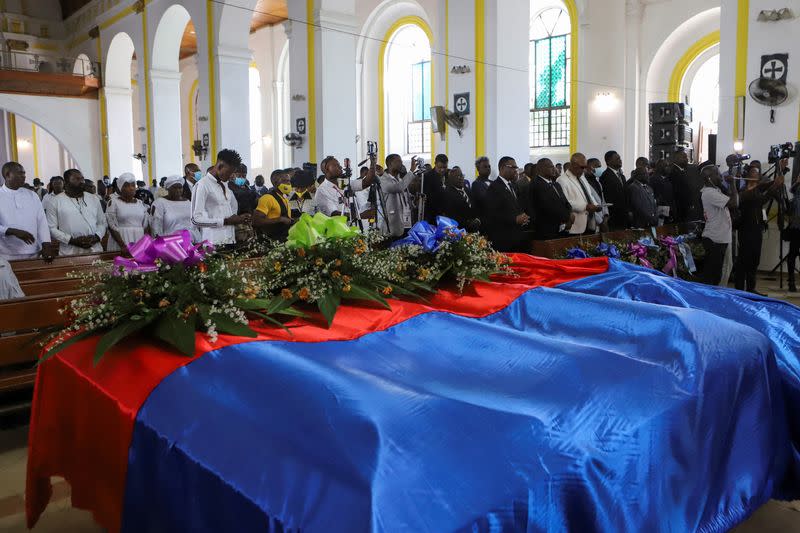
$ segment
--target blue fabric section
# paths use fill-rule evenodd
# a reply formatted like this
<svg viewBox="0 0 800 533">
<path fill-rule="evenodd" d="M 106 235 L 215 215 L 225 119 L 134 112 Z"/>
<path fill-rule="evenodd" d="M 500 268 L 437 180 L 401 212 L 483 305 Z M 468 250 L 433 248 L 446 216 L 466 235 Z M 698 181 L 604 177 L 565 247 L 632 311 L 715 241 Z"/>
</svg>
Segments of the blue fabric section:
<svg viewBox="0 0 800 533">
<path fill-rule="evenodd" d="M 788 499 L 800 497 L 800 481 L 800 458 L 800 403 L 800 308 L 789 303 L 727 288 L 714 287 L 672 278 L 656 271 L 616 260 L 611 260 L 608 273 L 589 277 L 561 285 L 559 289 L 586 294 L 590 294 L 631 301 L 644 301 L 677 308 L 698 309 L 752 328 L 760 332 L 768 338 L 775 353 L 782 380 L 794 452 L 794 476 L 792 481 L 787 483 L 783 496 Z"/>
<path fill-rule="evenodd" d="M 138 414 L 131 446 L 123 523 L 125 532 L 273 531 L 282 528 L 316 532 L 577 531 L 626 532 L 727 531 L 769 498 L 785 471 L 790 453 L 778 371 L 769 341 L 757 331 L 709 313 L 550 289 L 529 291 L 503 311 L 479 320 L 433 312 L 354 341 L 318 343 L 255 342 L 228 347 L 208 354 L 170 376 L 157 387 Z"/>
</svg>

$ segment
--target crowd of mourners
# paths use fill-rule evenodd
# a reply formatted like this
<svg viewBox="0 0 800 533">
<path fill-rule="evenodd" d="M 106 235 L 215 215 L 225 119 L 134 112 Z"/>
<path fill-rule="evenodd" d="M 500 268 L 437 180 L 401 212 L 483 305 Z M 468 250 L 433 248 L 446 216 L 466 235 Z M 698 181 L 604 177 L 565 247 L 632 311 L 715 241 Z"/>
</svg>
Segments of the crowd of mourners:
<svg viewBox="0 0 800 533">
<path fill-rule="evenodd" d="M 93 181 L 74 168 L 50 179 L 46 187 L 38 178 L 28 181 L 24 167 L 15 161 L 3 165 L 0 192 L 0 257 L 6 261 L 110 251 L 128 252 L 128 246 L 147 234 L 159 237 L 187 229 L 195 242 L 208 241 L 219 247 L 241 245 L 259 237 L 285 241 L 291 226 L 305 213 L 344 217 L 364 231 L 378 230 L 393 238 L 404 238 L 415 223 L 423 219 L 435 225 L 439 216 L 451 218 L 468 231 L 483 233 L 500 252 L 528 252 L 532 242 L 634 228 L 648 229 L 671 223 L 698 223 L 706 253 L 703 280 L 710 284 L 727 285 L 734 270 L 736 288 L 754 291 L 769 203 L 779 202 L 786 215 L 782 236 L 789 244 L 790 291 L 796 291 L 794 265 L 800 251 L 800 180 L 791 181 L 786 160 L 780 161 L 771 179 L 763 179 L 760 161 L 745 163 L 729 155 L 725 171 L 712 164 L 691 165 L 686 153 L 678 152 L 669 160 L 637 159 L 629 178 L 625 174 L 619 153 L 610 150 L 601 160 L 576 153 L 564 164 L 546 158 L 520 167 L 513 157 L 501 157 L 495 170 L 487 157 L 477 158 L 474 171 L 450 166 L 447 155 L 438 154 L 431 165 L 413 156 L 408 169 L 400 155 L 390 154 L 379 165 L 374 157 L 355 172 L 334 157 L 326 157 L 319 165 L 274 170 L 268 182 L 259 174 L 251 183 L 247 168 L 234 150 L 221 150 L 214 165 L 204 170 L 190 162 L 182 172 L 147 184 L 130 173 Z"/>
</svg>

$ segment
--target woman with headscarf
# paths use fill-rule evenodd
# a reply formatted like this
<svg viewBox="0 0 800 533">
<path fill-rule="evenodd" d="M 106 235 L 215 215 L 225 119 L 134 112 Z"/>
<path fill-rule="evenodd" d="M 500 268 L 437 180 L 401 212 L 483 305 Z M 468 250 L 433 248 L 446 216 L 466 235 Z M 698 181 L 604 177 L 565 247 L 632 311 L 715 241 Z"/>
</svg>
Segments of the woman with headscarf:
<svg viewBox="0 0 800 533">
<path fill-rule="evenodd" d="M 153 230 L 154 235 L 159 236 L 170 235 L 182 230 L 187 230 L 191 232 L 193 241 L 198 243 L 199 239 L 198 232 L 191 219 L 191 200 L 184 197 L 184 177 L 177 175 L 173 175 L 166 178 L 164 185 L 168 195 L 163 198 L 157 198 L 154 203 Z"/>
<path fill-rule="evenodd" d="M 130 173 L 124 173 L 118 177 L 119 196 L 111 201 L 106 213 L 110 235 L 108 246 L 108 251 L 127 251 L 128 245 L 141 239 L 149 227 L 149 219 L 147 206 L 135 197 L 136 189 L 136 177 Z"/>
</svg>

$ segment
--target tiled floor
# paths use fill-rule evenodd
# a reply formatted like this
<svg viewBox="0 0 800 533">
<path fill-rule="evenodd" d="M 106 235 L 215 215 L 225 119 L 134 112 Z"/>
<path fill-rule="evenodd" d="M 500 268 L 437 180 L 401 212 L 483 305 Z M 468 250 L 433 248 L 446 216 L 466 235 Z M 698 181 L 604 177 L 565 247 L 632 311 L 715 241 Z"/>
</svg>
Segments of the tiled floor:
<svg viewBox="0 0 800 533">
<path fill-rule="evenodd" d="M 24 496 L 27 426 L 11 430 L 0 431 L 0 532 L 9 533 L 26 533 L 24 511 Z M 62 480 L 54 481 L 54 496 L 48 508 L 33 531 L 35 533 L 100 533 L 104 531 L 94 521 L 90 513 L 70 508 L 69 485 Z M 733 530 L 733 533 L 785 533 L 800 532 L 800 502 L 779 502 L 773 501 L 760 508 L 749 520 Z M 800 306 L 800 293 L 791 294 L 780 288 L 777 279 L 762 276 L 758 289 L 772 297 L 786 300 Z"/>
</svg>

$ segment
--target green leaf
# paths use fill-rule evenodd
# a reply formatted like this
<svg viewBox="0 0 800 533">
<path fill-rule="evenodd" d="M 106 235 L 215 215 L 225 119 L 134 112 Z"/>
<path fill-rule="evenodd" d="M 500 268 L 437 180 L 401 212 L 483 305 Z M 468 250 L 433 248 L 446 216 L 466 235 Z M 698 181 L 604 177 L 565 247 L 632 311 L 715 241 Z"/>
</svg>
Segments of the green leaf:
<svg viewBox="0 0 800 533">
<path fill-rule="evenodd" d="M 345 299 L 359 300 L 374 301 L 379 303 L 387 309 L 391 309 L 388 303 L 377 291 L 351 283 L 351 291 L 342 294 Z"/>
<path fill-rule="evenodd" d="M 290 308 L 283 309 L 279 311 L 275 312 L 275 314 L 280 315 L 296 317 L 303 318 L 308 318 L 308 314 L 301 311 L 292 307 L 288 307 Z"/>
<path fill-rule="evenodd" d="M 61 343 L 55 344 L 44 353 L 40 358 L 37 365 L 41 364 L 54 356 L 71 345 L 96 333 L 96 330 L 86 330 L 71 337 Z"/>
<path fill-rule="evenodd" d="M 332 325 L 333 320 L 341 301 L 340 294 L 329 292 L 320 298 L 317 303 L 320 311 L 328 322 L 328 328 Z"/>
<path fill-rule="evenodd" d="M 436 293 L 437 291 L 429 284 L 412 280 L 409 280 L 408 283 L 411 286 L 419 290 L 430 293 Z"/>
<path fill-rule="evenodd" d="M 399 285 L 393 283 L 389 283 L 393 290 L 393 294 L 399 296 L 407 296 L 413 298 L 424 300 L 424 298 L 418 294 Z"/>
<path fill-rule="evenodd" d="M 143 316 L 138 320 L 123 320 L 118 322 L 116 326 L 105 333 L 98 343 L 95 351 L 94 362 L 95 366 L 101 360 L 105 353 L 122 340 L 152 323 L 159 315 L 158 312 Z"/>
<path fill-rule="evenodd" d="M 268 315 L 255 311 L 250 311 L 248 312 L 263 319 L 271 323 L 280 327 L 289 333 L 292 334 L 291 330 L 284 324 L 278 320 Z"/>
<path fill-rule="evenodd" d="M 188 320 L 184 320 L 179 316 L 172 312 L 168 312 L 163 314 L 156 324 L 153 332 L 156 337 L 171 345 L 184 355 L 191 358 L 195 352 L 196 313 L 191 315 Z"/>
</svg>

